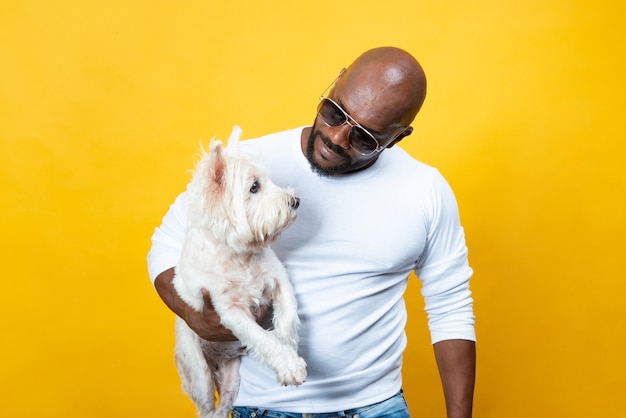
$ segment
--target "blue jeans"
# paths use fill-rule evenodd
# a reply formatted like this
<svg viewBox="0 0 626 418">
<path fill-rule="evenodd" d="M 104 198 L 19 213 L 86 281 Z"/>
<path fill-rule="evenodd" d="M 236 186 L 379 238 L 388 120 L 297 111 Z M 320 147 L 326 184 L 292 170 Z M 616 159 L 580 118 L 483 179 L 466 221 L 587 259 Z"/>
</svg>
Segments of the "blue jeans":
<svg viewBox="0 0 626 418">
<path fill-rule="evenodd" d="M 280 412 L 261 408 L 235 407 L 232 413 L 232 418 L 336 418 L 410 418 L 407 404 L 404 398 L 402 390 L 398 394 L 384 401 L 364 407 L 343 411 L 328 413 L 311 414 L 305 413 Z"/>
</svg>

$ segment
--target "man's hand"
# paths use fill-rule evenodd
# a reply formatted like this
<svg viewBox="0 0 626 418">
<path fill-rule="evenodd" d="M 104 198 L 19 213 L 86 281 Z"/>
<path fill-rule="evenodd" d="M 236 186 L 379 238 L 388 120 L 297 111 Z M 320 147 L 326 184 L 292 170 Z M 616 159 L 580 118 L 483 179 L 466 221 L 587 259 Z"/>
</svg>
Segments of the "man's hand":
<svg viewBox="0 0 626 418">
<path fill-rule="evenodd" d="M 220 317 L 214 309 L 212 302 L 210 293 L 205 289 L 202 290 L 204 300 L 204 304 L 202 312 L 197 312 L 187 305 L 186 316 L 183 318 L 194 332 L 195 332 L 203 339 L 211 341 L 233 341 L 237 340 L 230 330 L 222 326 Z"/>
<path fill-rule="evenodd" d="M 202 338 L 211 341 L 234 341 L 236 340 L 231 331 L 221 325 L 221 321 L 219 316 L 215 311 L 213 307 L 210 294 L 207 290 L 203 290 L 204 306 L 202 312 L 197 312 L 180 298 L 173 285 L 173 280 L 175 273 L 173 267 L 158 275 L 155 281 L 155 287 L 159 295 L 168 307 L 188 324 L 190 328 Z"/>
</svg>

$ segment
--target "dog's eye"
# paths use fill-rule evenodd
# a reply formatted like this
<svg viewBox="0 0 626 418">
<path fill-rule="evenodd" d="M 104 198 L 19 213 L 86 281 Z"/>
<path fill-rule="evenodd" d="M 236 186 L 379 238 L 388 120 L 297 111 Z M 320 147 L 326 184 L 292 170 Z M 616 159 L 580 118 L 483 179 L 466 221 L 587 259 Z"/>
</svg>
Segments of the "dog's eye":
<svg viewBox="0 0 626 418">
<path fill-rule="evenodd" d="M 255 193 L 259 192 L 260 188 L 260 184 L 259 184 L 258 180 L 255 180 L 252 185 L 250 189 L 250 193 Z"/>
</svg>

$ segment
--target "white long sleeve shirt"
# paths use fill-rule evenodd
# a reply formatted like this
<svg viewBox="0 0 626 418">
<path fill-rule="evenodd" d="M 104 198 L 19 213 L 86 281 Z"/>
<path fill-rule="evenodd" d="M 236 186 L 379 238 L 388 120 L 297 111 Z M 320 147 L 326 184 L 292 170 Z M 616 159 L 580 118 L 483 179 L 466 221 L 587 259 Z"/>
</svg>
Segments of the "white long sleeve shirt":
<svg viewBox="0 0 626 418">
<path fill-rule="evenodd" d="M 275 184 L 293 187 L 300 198 L 299 217 L 272 246 L 288 272 L 296 293 L 301 323 L 299 353 L 307 362 L 308 379 L 301 387 L 281 387 L 270 369 L 248 356 L 243 359 L 241 370 L 242 380 L 236 405 L 286 411 L 318 413 L 356 408 L 387 399 L 400 391 L 402 355 L 406 345 L 405 327 L 406 311 L 403 296 L 412 269 L 421 280 L 432 343 L 448 339 L 475 340 L 474 319 L 469 281 L 472 271 L 468 264 L 464 233 L 460 223 L 456 200 L 448 184 L 437 170 L 414 159 L 398 146 L 385 150 L 370 168 L 351 174 L 323 178 L 313 172 L 301 150 L 300 137 L 303 127 L 239 143 L 241 149 L 257 156 L 269 169 Z M 185 192 L 176 199 L 152 237 L 153 244 L 148 257 L 149 272 L 152 279 L 178 262 L 186 221 Z"/>
</svg>

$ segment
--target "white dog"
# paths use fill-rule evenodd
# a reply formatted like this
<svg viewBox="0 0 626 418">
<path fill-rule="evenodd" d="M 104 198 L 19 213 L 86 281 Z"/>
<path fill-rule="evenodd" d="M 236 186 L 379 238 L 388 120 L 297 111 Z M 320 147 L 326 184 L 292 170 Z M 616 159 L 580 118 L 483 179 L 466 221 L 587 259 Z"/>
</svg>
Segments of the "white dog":
<svg viewBox="0 0 626 418">
<path fill-rule="evenodd" d="M 306 363 L 297 353 L 299 319 L 297 315 L 296 299 L 284 268 L 268 245 L 295 219 L 299 200 L 291 189 L 280 188 L 271 182 L 267 173 L 260 165 L 238 151 L 237 145 L 241 131 L 236 125 L 229 139 L 227 148 L 222 148 L 220 141 L 211 141 L 209 154 L 204 153 L 198 164 L 188 191 L 188 223 L 180 262 L 176 269 L 174 285 L 181 298 L 197 311 L 201 311 L 204 304 L 202 289 L 207 289 L 211 295 L 212 303 L 222 322 L 240 341 L 235 343 L 208 342 L 202 339 L 179 317 L 176 323 L 176 362 L 183 384 L 183 388 L 197 406 L 199 417 L 227 417 L 238 391 L 240 357 L 246 350 L 257 359 L 273 369 L 281 385 L 301 385 L 306 379 Z M 257 324 L 255 314 L 267 307 L 273 307 L 273 331 L 267 331 Z M 219 404 L 215 410 L 214 389 L 219 391 Z"/>
</svg>

